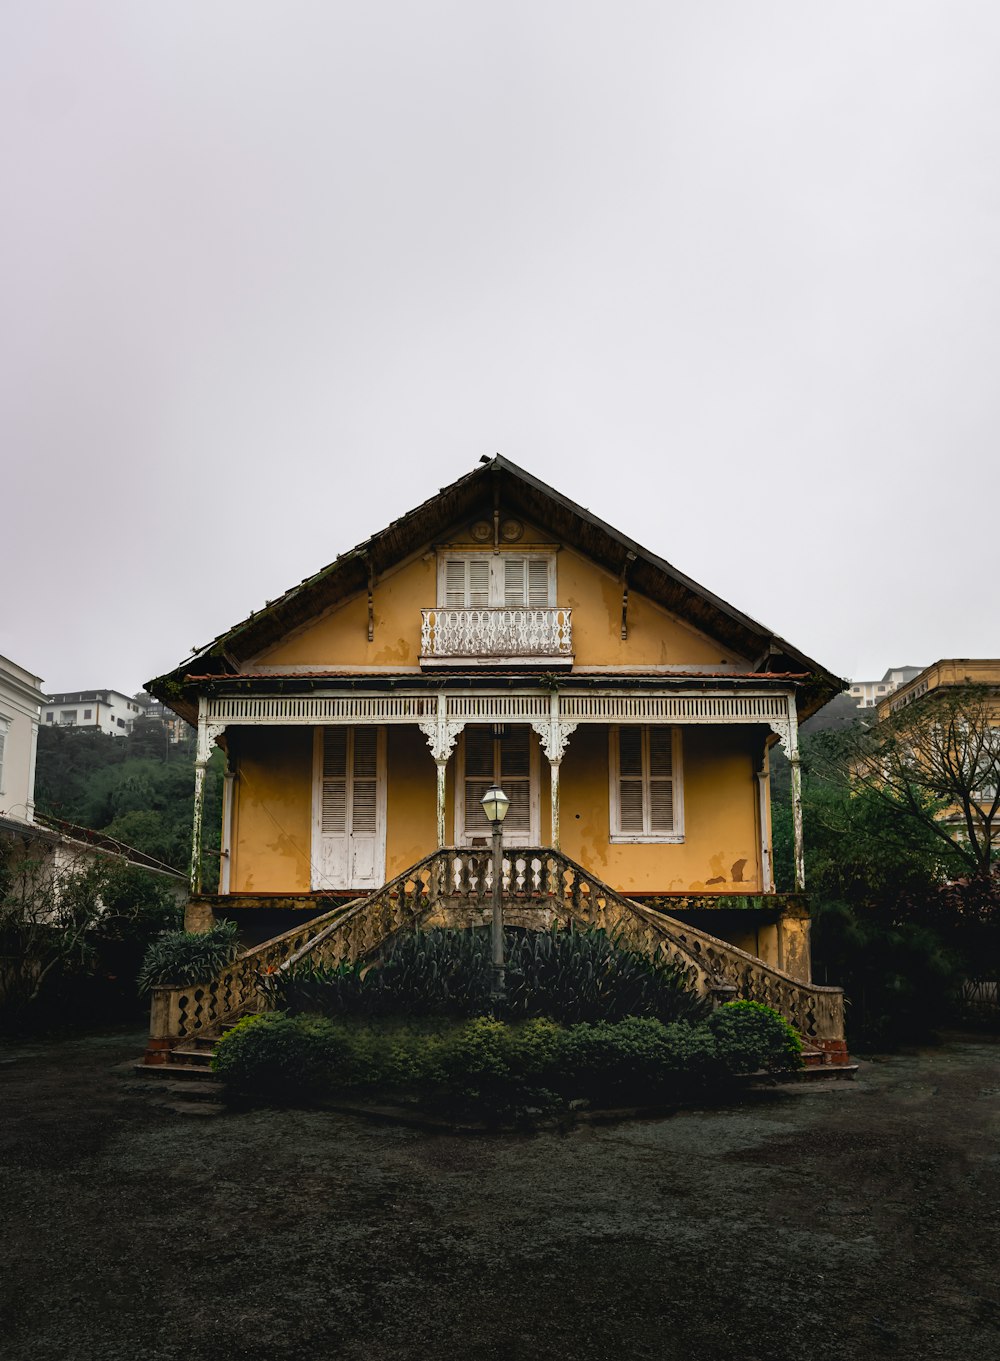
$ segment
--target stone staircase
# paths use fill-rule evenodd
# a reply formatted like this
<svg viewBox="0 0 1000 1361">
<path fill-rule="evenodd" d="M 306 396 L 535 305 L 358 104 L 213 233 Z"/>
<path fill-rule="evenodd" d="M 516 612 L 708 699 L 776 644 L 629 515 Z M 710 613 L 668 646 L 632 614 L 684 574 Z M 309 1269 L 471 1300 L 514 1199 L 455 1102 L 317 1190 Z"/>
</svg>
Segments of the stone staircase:
<svg viewBox="0 0 1000 1361">
<path fill-rule="evenodd" d="M 330 966 L 371 958 L 396 931 L 432 926 L 471 927 L 489 924 L 492 905 L 492 857 L 489 851 L 450 848 L 435 852 L 378 890 L 329 911 L 240 955 L 214 978 L 190 987 L 157 987 L 153 991 L 149 1045 L 142 1068 L 164 1067 L 171 1079 L 182 1069 L 189 1074 L 207 1069 L 211 1050 L 223 1029 L 244 1014 L 267 1009 L 266 979 L 303 961 Z M 692 989 L 716 1002 L 740 999 L 760 1001 L 774 1008 L 799 1031 L 807 1048 L 806 1070 L 849 1066 L 844 1037 L 842 989 L 806 983 L 695 927 L 624 896 L 551 847 L 509 850 L 502 865 L 505 924 L 539 930 L 570 924 L 603 929 L 637 951 L 673 964 Z"/>
</svg>

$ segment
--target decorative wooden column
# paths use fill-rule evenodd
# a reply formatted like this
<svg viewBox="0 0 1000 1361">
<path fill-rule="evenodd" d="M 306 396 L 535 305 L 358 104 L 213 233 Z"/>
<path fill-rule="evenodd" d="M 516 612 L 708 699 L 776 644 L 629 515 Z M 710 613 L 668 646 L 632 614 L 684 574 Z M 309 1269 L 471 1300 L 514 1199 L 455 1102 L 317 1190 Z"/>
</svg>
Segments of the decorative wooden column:
<svg viewBox="0 0 1000 1361">
<path fill-rule="evenodd" d="M 230 893 L 232 836 L 233 807 L 235 772 L 227 762 L 227 767 L 223 775 L 222 835 L 220 850 L 220 878 L 219 891 L 223 894 Z"/>
<path fill-rule="evenodd" d="M 439 850 L 446 845 L 446 770 L 449 757 L 465 724 L 465 719 L 456 720 L 447 718 L 446 695 L 441 691 L 438 695 L 437 718 L 421 720 L 418 725 L 426 738 L 436 765 L 437 838 Z"/>
<path fill-rule="evenodd" d="M 794 886 L 797 893 L 805 890 L 804 848 L 801 791 L 801 767 L 798 740 L 797 714 L 794 695 L 789 695 L 786 700 L 786 717 L 769 719 L 769 726 L 777 735 L 791 767 L 791 783 L 794 853 Z"/>
<path fill-rule="evenodd" d="M 758 799 L 760 834 L 761 876 L 762 893 L 768 894 L 774 891 L 768 833 L 768 819 L 770 800 L 769 773 L 767 766 L 766 752 L 762 757 L 760 767 L 756 773 L 758 785 Z"/>
<path fill-rule="evenodd" d="M 199 699 L 199 708 L 195 768 L 194 802 L 190 875 L 190 888 L 193 895 L 202 891 L 202 847 L 205 773 L 216 740 L 225 729 L 225 724 L 208 722 L 206 698 L 202 695 Z"/>
<path fill-rule="evenodd" d="M 551 803 L 550 826 L 550 840 L 553 849 L 560 849 L 560 774 L 561 762 L 568 739 L 577 726 L 577 722 L 561 719 L 558 691 L 552 693 L 549 719 L 532 722 L 532 726 L 539 738 L 550 767 L 550 791 Z"/>
</svg>

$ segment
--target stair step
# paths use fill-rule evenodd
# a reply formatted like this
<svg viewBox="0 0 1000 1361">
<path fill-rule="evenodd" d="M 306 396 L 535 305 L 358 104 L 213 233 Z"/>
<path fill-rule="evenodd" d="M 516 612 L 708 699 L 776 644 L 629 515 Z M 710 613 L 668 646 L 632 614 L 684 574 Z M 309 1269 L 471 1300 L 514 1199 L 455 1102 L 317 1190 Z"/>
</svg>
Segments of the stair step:
<svg viewBox="0 0 1000 1361">
<path fill-rule="evenodd" d="M 205 1064 L 194 1064 L 172 1063 L 151 1065 L 141 1061 L 132 1065 L 136 1074 L 148 1079 L 165 1082 L 178 1078 L 203 1082 L 213 1080 L 213 1071 Z"/>
<path fill-rule="evenodd" d="M 174 1060 L 173 1056 L 179 1056 L 193 1065 L 209 1066 L 214 1050 L 214 1045 L 210 1048 L 197 1048 L 186 1045 L 177 1047 L 170 1051 L 172 1057 L 167 1066 L 173 1066 Z"/>
</svg>

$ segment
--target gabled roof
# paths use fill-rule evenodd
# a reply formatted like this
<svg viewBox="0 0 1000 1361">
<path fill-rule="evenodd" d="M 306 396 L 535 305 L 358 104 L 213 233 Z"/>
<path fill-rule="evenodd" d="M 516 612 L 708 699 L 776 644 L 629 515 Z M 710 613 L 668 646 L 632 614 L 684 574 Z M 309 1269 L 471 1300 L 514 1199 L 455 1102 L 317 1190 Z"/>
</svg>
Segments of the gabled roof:
<svg viewBox="0 0 1000 1361">
<path fill-rule="evenodd" d="M 499 454 L 462 477 L 213 640 L 170 673 L 149 682 L 145 689 L 173 707 L 186 677 L 234 674 L 249 660 L 335 604 L 367 589 L 370 575 L 376 578 L 420 549 L 439 540 L 454 524 L 491 514 L 496 503 L 506 515 L 516 514 L 570 545 L 617 576 L 627 568 L 628 587 L 689 622 L 752 662 L 755 672 L 809 674 L 816 697 L 808 706 L 811 712 L 845 687 L 845 683 L 793 646 L 616 529 Z"/>
</svg>

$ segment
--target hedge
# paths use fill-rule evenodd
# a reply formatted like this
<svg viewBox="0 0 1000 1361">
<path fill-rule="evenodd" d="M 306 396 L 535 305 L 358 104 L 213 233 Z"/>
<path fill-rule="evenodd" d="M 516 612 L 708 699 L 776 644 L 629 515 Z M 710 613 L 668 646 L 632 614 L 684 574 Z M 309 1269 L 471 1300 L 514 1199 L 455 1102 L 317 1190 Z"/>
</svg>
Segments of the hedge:
<svg viewBox="0 0 1000 1361">
<path fill-rule="evenodd" d="M 563 1026 L 543 1017 L 515 1024 L 485 1017 L 429 1028 L 351 1023 L 321 1017 L 266 1013 L 243 1019 L 220 1041 L 211 1064 L 235 1101 L 247 1104 L 313 1104 L 346 1092 L 362 1095 L 388 1090 L 452 1109 L 503 1115 L 530 1108 L 556 1108 L 577 1097 L 599 1106 L 669 1101 L 756 1070 L 791 1071 L 801 1065 L 799 1037 L 778 1014 L 757 1004 L 737 1002 L 722 1007 L 706 1021 L 690 1024 L 645 1017 Z"/>
</svg>

